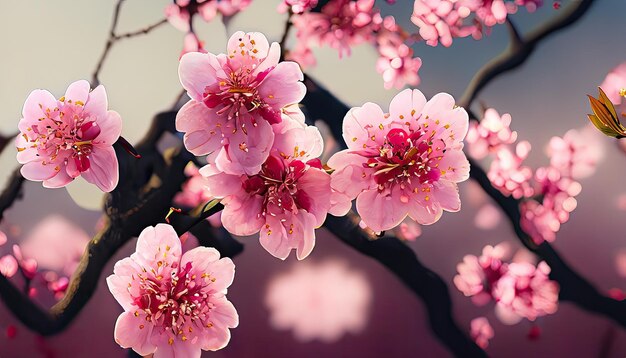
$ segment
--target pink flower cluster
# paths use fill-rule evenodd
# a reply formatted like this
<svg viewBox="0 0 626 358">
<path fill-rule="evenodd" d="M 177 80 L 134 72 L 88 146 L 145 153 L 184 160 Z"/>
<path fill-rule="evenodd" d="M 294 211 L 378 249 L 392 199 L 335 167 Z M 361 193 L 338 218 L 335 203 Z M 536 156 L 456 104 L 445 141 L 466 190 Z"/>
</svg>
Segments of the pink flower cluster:
<svg viewBox="0 0 626 358">
<path fill-rule="evenodd" d="M 454 38 L 466 37 L 471 35 L 474 39 L 481 39 L 484 31 L 489 31 L 491 27 L 505 22 L 507 16 L 517 12 L 519 6 L 525 6 L 529 12 L 533 12 L 542 4 L 544 0 L 415 0 L 413 14 L 411 18 L 412 22 L 419 27 L 419 34 L 429 45 L 435 46 L 439 43 L 446 47 L 451 46 Z"/>
<path fill-rule="evenodd" d="M 550 159 L 550 166 L 540 168 L 534 171 L 523 163 L 530 151 L 530 144 L 525 141 L 516 143 L 517 133 L 510 130 L 511 117 L 507 113 L 501 116 L 494 110 L 488 108 L 482 121 L 471 125 L 467 138 L 470 154 L 477 159 L 485 158 L 490 153 L 493 158 L 488 174 L 491 184 L 506 195 L 510 195 L 517 199 L 523 199 L 520 205 L 522 227 L 538 244 L 544 241 L 553 241 L 561 225 L 569 220 L 569 215 L 576 207 L 576 201 L 574 197 L 580 193 L 582 187 L 576 180 L 590 176 L 594 173 L 597 165 L 604 155 L 603 145 L 597 132 L 591 126 L 578 130 L 572 129 L 562 137 L 552 137 L 546 151 Z"/>
<path fill-rule="evenodd" d="M 357 210 L 364 223 L 376 233 L 394 228 L 408 216 L 420 224 L 428 225 L 437 222 L 444 211 L 457 212 L 461 206 L 457 184 L 469 178 L 469 164 L 462 150 L 468 127 L 468 116 L 464 108 L 456 107 L 453 97 L 444 93 L 436 94 L 429 102 L 420 91 L 407 89 L 395 96 L 392 100 L 387 114 L 375 103 L 367 103 L 360 107 L 353 108 L 347 113 L 343 123 L 343 136 L 348 148 L 333 155 L 327 164 L 333 169 L 331 185 L 333 189 L 333 214 L 343 215 L 351 208 L 351 200 L 356 199 Z"/>
<path fill-rule="evenodd" d="M 322 154 L 323 142 L 318 130 L 304 124 L 304 117 L 297 104 L 304 96 L 306 89 L 302 82 L 303 74 L 295 62 L 279 62 L 280 46 L 275 42 L 271 46 L 262 34 L 237 32 L 229 40 L 227 54 L 189 53 L 182 57 L 179 70 L 181 81 L 192 99 L 179 111 L 176 121 L 177 129 L 185 133 L 184 142 L 187 149 L 197 155 L 207 155 L 208 164 L 199 171 L 205 177 L 208 197 L 223 199 L 222 223 L 229 232 L 236 235 L 249 235 L 260 232 L 260 243 L 274 256 L 285 259 L 292 249 L 296 249 L 298 258 L 303 259 L 313 250 L 315 239 L 314 230 L 322 224 L 330 208 L 330 177 L 322 167 L 318 157 Z"/>
<path fill-rule="evenodd" d="M 230 258 L 220 258 L 219 252 L 212 248 L 198 247 L 183 254 L 180 240 L 172 227 L 164 224 L 159 224 L 155 227 L 148 227 L 141 232 L 137 241 L 136 252 L 116 263 L 113 274 L 107 278 L 108 288 L 125 311 L 118 317 L 115 327 L 115 341 L 125 348 L 131 348 L 142 356 L 153 354 L 157 357 L 198 357 L 201 350 L 217 350 L 226 346 L 230 339 L 230 329 L 238 326 L 239 318 L 234 306 L 226 298 L 227 289 L 233 281 L 235 268 Z"/>
<path fill-rule="evenodd" d="M 22 164 L 21 173 L 28 180 L 43 182 L 43 187 L 56 188 L 65 186 L 80 176 L 99 187 L 102 191 L 110 192 L 117 186 L 119 174 L 117 157 L 112 146 L 120 137 L 122 125 L 121 118 L 117 112 L 108 110 L 108 105 L 106 91 L 102 85 L 91 91 L 88 81 L 82 80 L 70 84 L 64 96 L 57 100 L 51 93 L 45 90 L 33 90 L 25 102 L 18 126 L 20 132 L 15 141 L 18 162 Z"/>
<path fill-rule="evenodd" d="M 301 14 L 310 10 L 316 7 L 318 3 L 318 0 L 284 0 L 278 7 L 278 12 L 283 13 L 290 11 L 295 14 Z"/>
<path fill-rule="evenodd" d="M 190 32 L 194 15 L 199 14 L 204 21 L 209 22 L 216 17 L 218 13 L 225 17 L 232 16 L 241 11 L 245 10 L 253 0 L 175 0 L 174 3 L 167 5 L 165 9 L 165 15 L 170 24 L 179 30 L 185 32 Z"/>
<path fill-rule="evenodd" d="M 454 285 L 466 296 L 471 297 L 473 302 L 477 305 L 484 305 L 493 300 L 496 304 L 496 314 L 501 321 L 506 324 L 515 324 L 523 318 L 533 321 L 538 317 L 555 313 L 558 307 L 558 296 L 559 288 L 557 283 L 549 279 L 550 267 L 544 262 L 540 262 L 537 266 L 527 262 L 504 262 L 508 254 L 508 249 L 501 244 L 494 247 L 488 245 L 484 248 L 481 256 L 466 255 L 463 260 L 457 267 L 458 275 L 454 277 Z"/>
<path fill-rule="evenodd" d="M 392 16 L 383 17 L 373 0 L 330 0 L 322 7 L 320 12 L 310 12 L 312 2 L 303 1 L 297 1 L 300 5 L 291 18 L 293 25 L 297 31 L 296 35 L 298 41 L 295 48 L 288 52 L 288 57 L 298 62 L 301 66 L 306 67 L 315 65 L 315 59 L 311 50 L 312 45 L 327 46 L 338 50 L 340 57 L 351 54 L 351 47 L 365 43 L 370 43 L 376 45 L 380 56 L 376 66 L 378 72 L 382 74 L 387 89 L 394 87 L 399 89 L 407 84 L 415 86 L 419 83 L 418 71 L 421 66 L 421 59 L 414 56 L 413 51 L 410 47 L 410 36 L 397 24 Z M 307 3 L 306 7 L 299 3 Z"/>
</svg>

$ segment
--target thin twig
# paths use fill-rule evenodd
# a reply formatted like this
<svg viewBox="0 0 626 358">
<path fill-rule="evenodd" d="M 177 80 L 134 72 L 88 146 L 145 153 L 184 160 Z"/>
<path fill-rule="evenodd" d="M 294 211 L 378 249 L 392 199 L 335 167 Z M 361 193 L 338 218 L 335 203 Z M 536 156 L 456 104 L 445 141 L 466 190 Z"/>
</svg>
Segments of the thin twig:
<svg viewBox="0 0 626 358">
<path fill-rule="evenodd" d="M 147 34 L 153 30 L 168 22 L 169 21 L 165 18 L 164 18 L 159 21 L 142 29 L 141 29 L 134 31 L 116 35 L 115 34 L 114 39 L 115 41 L 123 39 Z"/>
<path fill-rule="evenodd" d="M 516 40 L 512 42 L 509 47 L 482 67 L 473 77 L 461 98 L 458 104 L 462 107 L 469 108 L 480 91 L 497 76 L 516 68 L 525 62 L 528 57 L 533 53 L 537 45 L 547 37 L 569 26 L 574 23 L 585 14 L 592 4 L 594 0 L 579 0 L 562 10 L 561 15 L 541 26 L 524 37 L 520 37 L 512 23 L 508 22 L 508 26 Z"/>
</svg>

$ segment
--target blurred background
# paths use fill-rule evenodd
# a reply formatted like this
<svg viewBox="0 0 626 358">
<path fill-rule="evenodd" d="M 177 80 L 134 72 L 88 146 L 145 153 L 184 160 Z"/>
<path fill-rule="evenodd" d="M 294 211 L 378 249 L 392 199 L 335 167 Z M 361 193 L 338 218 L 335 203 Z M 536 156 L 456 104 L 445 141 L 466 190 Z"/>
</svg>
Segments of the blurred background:
<svg viewBox="0 0 626 358">
<path fill-rule="evenodd" d="M 304 263 L 298 263 L 293 254 L 285 263 L 267 254 L 253 237 L 241 239 L 246 250 L 235 258 L 237 274 L 228 296 L 240 314 L 240 326 L 232 331 L 232 342 L 224 350 L 206 355 L 226 357 L 346 357 L 413 356 L 446 357 L 450 354 L 430 332 L 422 303 L 384 267 L 350 249 L 323 230 L 318 230 L 316 248 Z M 624 41 L 626 1 L 599 0 L 579 22 L 543 42 L 521 68 L 497 78 L 478 96 L 481 102 L 513 117 L 512 128 L 534 147 L 527 162 L 533 168 L 549 163 L 544 150 L 551 137 L 587 125 L 588 102 L 585 95 L 594 93 L 610 69 L 626 60 Z M 498 357 L 555 357 L 626 356 L 626 332 L 608 320 L 589 313 L 569 303 L 561 303 L 557 313 L 535 321 L 541 332 L 538 339 L 527 338 L 532 325 L 527 320 L 513 326 L 502 325 L 494 316 L 492 306 L 477 307 L 451 284 L 458 264 L 466 254 L 479 254 L 483 246 L 507 241 L 516 249 L 520 247 L 507 221 L 485 207 L 491 203 L 470 180 L 460 185 L 463 207 L 460 213 L 446 213 L 437 224 L 422 228 L 423 234 L 410 245 L 422 262 L 449 283 L 457 323 L 469 332 L 469 321 L 478 316 L 487 316 L 496 331 L 487 354 Z M 108 36 L 115 0 L 35 0 L 0 2 L 0 133 L 15 133 L 24 100 L 32 89 L 43 88 L 60 97 L 69 83 L 79 79 L 90 79 Z M 619 197 L 626 194 L 626 156 L 610 138 L 602 138 L 606 154 L 595 175 L 582 181 L 583 190 L 569 222 L 562 226 L 554 246 L 571 266 L 604 292 L 612 288 L 626 289 L 626 278 L 618 273 L 618 255 L 626 250 L 626 213 Z M 184 34 L 165 24 L 146 36 L 120 41 L 112 50 L 99 77 L 109 94 L 109 107 L 119 112 L 124 120 L 123 136 L 133 143 L 143 136 L 154 114 L 169 108 L 181 89 L 176 71 Z M 9 238 L 9 244 L 0 247 L 0 256 L 11 251 L 11 242 L 24 244 L 49 232 L 61 237 L 50 246 L 80 256 L 81 247 L 96 231 L 102 197 L 96 188 L 78 180 L 65 189 L 45 190 L 40 183 L 26 182 L 23 197 L 6 214 L 0 228 Z M 103 272 L 98 291 L 72 325 L 64 333 L 43 339 L 30 332 L 0 304 L 0 357 L 124 357 L 128 354 L 113 341 L 113 327 L 121 309 L 107 290 L 104 280 L 112 271 L 113 263 L 134 251 L 135 239 L 121 249 Z M 429 97 L 438 92 L 449 92 L 458 99 L 477 69 L 507 46 L 507 28 L 498 25 L 483 40 L 455 39 L 451 48 L 415 45 L 416 55 L 422 58 L 420 89 Z M 314 49 L 319 64 L 308 73 L 351 106 L 373 101 L 385 108 L 398 90 L 384 90 L 381 76 L 375 71 L 376 51 L 368 45 L 355 47 L 351 57 L 339 59 L 334 49 Z M 255 0 L 247 10 L 234 17 L 226 28 L 218 18 L 210 23 L 196 22 L 196 31 L 210 53 L 224 52 L 228 35 L 237 30 L 260 31 L 276 42 L 280 39 L 286 16 L 275 12 L 279 0 Z M 312 291 L 331 292 L 325 304 L 307 304 L 306 299 L 283 297 L 282 309 L 309 313 L 295 326 L 285 327 L 271 318 L 276 305 L 270 293 L 303 280 L 310 283 Z M 126 0 L 121 14 L 119 33 L 139 29 L 161 20 L 168 0 Z M 548 2 L 532 15 L 522 9 L 511 18 L 524 33 L 559 13 Z M 401 26 L 417 31 L 409 19 L 413 1 L 402 0 L 392 7 L 379 0 L 384 15 L 394 15 Z M 0 156 L 0 188 L 18 165 L 11 145 Z M 476 217 L 482 210 L 491 221 L 487 224 Z M 73 242 L 62 241 L 65 232 L 72 232 Z"/>
</svg>

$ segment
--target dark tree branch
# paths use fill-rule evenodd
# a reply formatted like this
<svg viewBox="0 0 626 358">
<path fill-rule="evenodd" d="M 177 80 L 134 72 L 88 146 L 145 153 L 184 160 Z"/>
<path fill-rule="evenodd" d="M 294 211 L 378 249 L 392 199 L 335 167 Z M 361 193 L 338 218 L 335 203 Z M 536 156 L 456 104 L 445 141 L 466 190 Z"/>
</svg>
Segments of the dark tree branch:
<svg viewBox="0 0 626 358">
<path fill-rule="evenodd" d="M 8 144 L 12 142 L 19 133 L 14 133 L 16 134 L 5 136 L 1 134 L 0 135 L 0 154 L 6 148 Z"/>
<path fill-rule="evenodd" d="M 361 253 L 374 259 L 389 269 L 393 273 L 424 302 L 428 313 L 430 327 L 441 342 L 457 356 L 461 357 L 487 357 L 486 353 L 473 342 L 457 324 L 452 315 L 452 303 L 446 283 L 435 273 L 421 263 L 412 249 L 395 237 L 387 237 L 378 239 L 374 236 L 369 235 L 359 227 L 359 219 L 357 215 L 351 212 L 348 216 L 339 218 L 331 216 L 327 217 L 324 226 L 344 243 Z"/>
<path fill-rule="evenodd" d="M 121 39 L 130 38 L 142 35 L 146 35 L 147 34 L 153 30 L 167 23 L 169 21 L 168 20 L 164 18 L 153 24 L 146 27 L 145 28 L 130 32 L 115 35 L 114 40 L 116 41 Z"/>
<path fill-rule="evenodd" d="M 25 179 L 22 176 L 19 169 L 16 169 L 9 180 L 9 183 L 2 193 L 0 195 L 0 223 L 4 216 L 4 212 L 13 205 L 14 201 L 21 197 L 21 190 Z"/>
<path fill-rule="evenodd" d="M 513 39 L 506 50 L 486 64 L 477 72 L 470 82 L 464 93 L 459 101 L 459 106 L 469 108 L 480 91 L 490 82 L 499 75 L 514 69 L 523 64 L 534 51 L 537 45 L 547 37 L 569 26 L 574 23 L 584 15 L 591 6 L 594 0 L 581 0 L 573 2 L 570 6 L 561 10 L 560 16 L 556 17 L 552 20 L 532 31 L 529 35 L 522 37 L 517 31 L 510 21 L 507 22 Z"/>
</svg>

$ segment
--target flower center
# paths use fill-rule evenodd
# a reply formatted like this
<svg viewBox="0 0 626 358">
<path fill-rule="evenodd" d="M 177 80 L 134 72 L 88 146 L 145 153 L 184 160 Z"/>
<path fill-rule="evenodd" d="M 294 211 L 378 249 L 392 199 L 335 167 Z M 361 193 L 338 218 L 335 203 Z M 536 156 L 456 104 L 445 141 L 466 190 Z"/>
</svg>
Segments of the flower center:
<svg viewBox="0 0 626 358">
<path fill-rule="evenodd" d="M 438 163 L 442 158 L 445 148 L 445 143 L 439 139 L 433 139 L 422 131 L 413 131 L 409 133 L 399 128 L 393 128 L 387 134 L 383 144 L 379 146 L 378 151 L 370 155 L 370 159 L 362 166 L 375 169 L 374 177 L 380 191 L 398 184 L 403 188 L 414 182 L 422 184 L 427 184 L 437 181 L 441 175 L 441 171 L 438 167 Z"/>
<path fill-rule="evenodd" d="M 298 180 L 306 172 L 307 168 L 303 162 L 298 160 L 293 160 L 288 164 L 282 159 L 271 154 L 258 175 L 251 176 L 244 183 L 244 189 L 249 193 L 260 195 L 264 197 L 262 215 L 268 215 L 276 216 L 288 212 L 297 213 L 299 209 L 310 210 L 312 205 L 310 197 L 302 190 L 298 188 Z"/>
<path fill-rule="evenodd" d="M 188 261 L 184 267 L 179 267 L 175 262 L 171 267 L 170 278 L 164 277 L 168 263 L 164 261 L 158 261 L 156 271 L 153 267 L 150 271 L 144 270 L 144 274 L 137 274 L 139 282 L 139 295 L 133 297 L 135 305 L 146 314 L 146 320 L 163 330 L 168 332 L 186 342 L 188 334 L 193 332 L 193 327 L 213 327 L 208 314 L 214 305 L 208 300 L 210 295 L 207 287 L 216 280 L 209 273 L 204 273 L 199 277 L 192 273 L 192 263 Z M 139 317 L 139 310 L 134 314 Z M 172 337 L 170 344 L 174 343 Z"/>
</svg>

